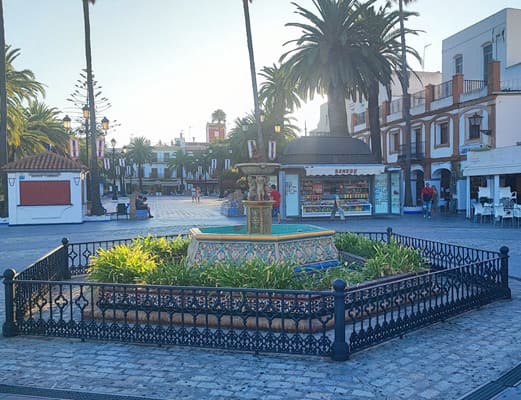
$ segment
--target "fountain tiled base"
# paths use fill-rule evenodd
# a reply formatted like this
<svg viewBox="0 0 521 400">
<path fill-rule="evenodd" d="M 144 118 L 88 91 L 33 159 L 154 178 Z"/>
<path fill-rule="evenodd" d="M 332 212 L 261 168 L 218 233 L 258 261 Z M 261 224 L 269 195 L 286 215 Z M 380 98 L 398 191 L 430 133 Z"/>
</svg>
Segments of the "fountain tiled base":
<svg viewBox="0 0 521 400">
<path fill-rule="evenodd" d="M 278 224 L 273 226 L 271 235 L 256 234 L 246 234 L 246 226 L 232 226 L 197 228 L 191 228 L 190 233 L 191 239 L 188 251 L 189 262 L 199 264 L 209 262 L 222 262 L 238 264 L 247 260 L 258 259 L 268 263 L 278 261 L 291 262 L 297 267 L 323 268 L 338 264 L 338 252 L 334 244 L 334 230 L 326 230 L 312 225 L 294 224 L 288 225 Z"/>
</svg>

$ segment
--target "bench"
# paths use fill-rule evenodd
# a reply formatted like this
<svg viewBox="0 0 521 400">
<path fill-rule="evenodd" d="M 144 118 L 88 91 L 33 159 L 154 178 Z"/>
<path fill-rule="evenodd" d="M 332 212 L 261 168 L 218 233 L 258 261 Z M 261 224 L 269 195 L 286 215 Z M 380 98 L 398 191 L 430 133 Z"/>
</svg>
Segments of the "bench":
<svg viewBox="0 0 521 400">
<path fill-rule="evenodd" d="M 124 203 L 118 203 L 116 209 L 116 211 L 108 213 L 111 217 L 116 216 L 116 219 L 119 220 L 119 216 L 126 216 L 127 220 L 129 218 L 128 205 Z"/>
<path fill-rule="evenodd" d="M 144 209 L 136 209 L 135 214 L 135 219 L 148 219 L 148 210 Z"/>
</svg>

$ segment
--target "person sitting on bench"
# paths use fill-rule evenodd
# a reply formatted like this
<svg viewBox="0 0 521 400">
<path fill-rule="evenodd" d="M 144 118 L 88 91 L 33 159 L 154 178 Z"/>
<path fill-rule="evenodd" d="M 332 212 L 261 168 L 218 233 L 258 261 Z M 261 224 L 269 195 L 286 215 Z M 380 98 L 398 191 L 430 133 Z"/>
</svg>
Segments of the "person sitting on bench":
<svg viewBox="0 0 521 400">
<path fill-rule="evenodd" d="M 149 219 L 154 217 L 151 215 L 150 208 L 146 202 L 147 201 L 147 197 L 140 195 L 139 194 L 136 198 L 135 202 L 136 210 L 147 210 Z"/>
</svg>

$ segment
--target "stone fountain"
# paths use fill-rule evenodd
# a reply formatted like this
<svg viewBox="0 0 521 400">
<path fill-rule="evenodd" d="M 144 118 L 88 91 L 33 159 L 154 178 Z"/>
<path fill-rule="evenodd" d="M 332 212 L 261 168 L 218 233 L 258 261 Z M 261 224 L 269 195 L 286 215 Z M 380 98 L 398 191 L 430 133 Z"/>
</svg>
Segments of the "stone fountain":
<svg viewBox="0 0 521 400">
<path fill-rule="evenodd" d="M 281 165 L 274 163 L 244 163 L 235 165 L 241 172 L 247 176 L 249 187 L 248 199 L 243 201 L 246 208 L 246 225 L 193 228 L 189 232 L 191 239 L 188 251 L 188 259 L 190 263 L 224 262 L 237 264 L 245 260 L 258 259 L 266 263 L 270 263 L 278 261 L 290 261 L 294 263 L 296 268 L 323 268 L 338 264 L 338 252 L 334 244 L 334 231 L 307 224 L 280 224 L 272 225 L 272 209 L 273 201 L 269 200 L 268 176 L 276 173 Z"/>
</svg>

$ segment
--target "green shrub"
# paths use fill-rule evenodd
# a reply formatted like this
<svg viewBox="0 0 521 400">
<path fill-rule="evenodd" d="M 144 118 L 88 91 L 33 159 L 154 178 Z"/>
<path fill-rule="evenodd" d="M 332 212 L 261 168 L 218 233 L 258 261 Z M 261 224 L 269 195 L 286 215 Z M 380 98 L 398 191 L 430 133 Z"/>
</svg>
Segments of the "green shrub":
<svg viewBox="0 0 521 400">
<path fill-rule="evenodd" d="M 376 253 L 373 257 L 367 260 L 362 270 L 367 280 L 377 279 L 385 276 L 406 273 L 417 273 L 425 270 L 424 262 L 420 254 L 417 250 L 406 247 L 393 240 L 388 246 L 378 246 Z"/>
<path fill-rule="evenodd" d="M 156 258 L 147 251 L 140 244 L 134 244 L 131 246 L 121 245 L 115 246 L 109 250 L 99 249 L 96 255 L 91 258 L 91 264 L 89 270 L 89 278 L 97 282 L 116 283 L 141 283 L 145 274 L 157 267 Z"/>
<path fill-rule="evenodd" d="M 175 260 L 169 263 L 160 265 L 155 269 L 148 271 L 144 276 L 144 282 L 148 284 L 157 285 L 188 286 L 202 286 L 202 267 L 200 266 L 188 264 L 186 258 L 182 258 L 179 260 Z"/>
<path fill-rule="evenodd" d="M 373 257 L 376 253 L 377 248 L 381 247 L 382 243 L 369 239 L 354 233 L 340 233 L 335 236 L 335 245 L 338 250 L 345 251 L 362 257 L 367 258 Z"/>
<path fill-rule="evenodd" d="M 178 236 L 174 239 L 159 238 L 150 234 L 145 237 L 134 239 L 131 246 L 137 245 L 141 245 L 144 250 L 157 257 L 158 260 L 165 264 L 170 263 L 174 260 L 179 260 L 183 257 L 186 257 L 189 243 L 189 239 Z"/>
</svg>

